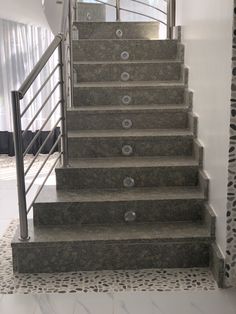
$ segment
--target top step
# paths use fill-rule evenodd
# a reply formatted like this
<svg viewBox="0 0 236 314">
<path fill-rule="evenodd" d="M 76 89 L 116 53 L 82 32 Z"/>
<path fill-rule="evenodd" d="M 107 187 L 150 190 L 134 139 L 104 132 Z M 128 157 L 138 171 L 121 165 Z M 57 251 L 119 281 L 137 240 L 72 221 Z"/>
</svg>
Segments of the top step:
<svg viewBox="0 0 236 314">
<path fill-rule="evenodd" d="M 79 39 L 152 39 L 159 39 L 159 22 L 74 22 L 74 28 L 76 27 L 79 33 Z"/>
</svg>

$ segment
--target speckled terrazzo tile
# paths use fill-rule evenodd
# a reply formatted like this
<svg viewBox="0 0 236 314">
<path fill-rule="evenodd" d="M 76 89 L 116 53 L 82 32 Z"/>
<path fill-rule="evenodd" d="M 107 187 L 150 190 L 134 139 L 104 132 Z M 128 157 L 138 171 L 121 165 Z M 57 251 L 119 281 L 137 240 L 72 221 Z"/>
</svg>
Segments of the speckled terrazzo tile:
<svg viewBox="0 0 236 314">
<path fill-rule="evenodd" d="M 100 292 L 136 291 L 177 291 L 192 290 L 190 291 L 216 290 L 217 286 L 210 271 L 204 268 L 182 269 L 172 269 L 170 270 L 162 269 L 132 270 L 106 271 L 75 272 L 46 274 L 13 274 L 12 267 L 11 248 L 10 243 L 18 223 L 17 221 L 13 221 L 10 225 L 4 236 L 0 239 L 0 293 L 4 294 L 21 293 L 19 294 L 58 293 Z"/>
<path fill-rule="evenodd" d="M 139 62 L 127 63 L 123 64 L 122 62 L 118 63 L 93 63 L 74 63 L 74 69 L 76 72 L 77 79 L 76 83 L 83 82 L 102 82 L 109 81 L 107 82 L 116 81 L 176 81 L 180 80 L 183 76 L 182 67 L 182 62 L 174 62 L 145 62 L 143 63 Z"/>
<path fill-rule="evenodd" d="M 125 123 L 129 123 L 129 128 L 136 129 L 174 129 L 183 129 L 188 127 L 188 107 L 173 106 L 169 109 L 168 107 L 164 108 L 156 108 L 146 106 L 146 111 L 142 109 L 139 110 L 130 108 L 124 108 L 120 109 L 119 106 L 114 106 L 113 110 L 99 109 L 99 105 L 92 110 L 94 108 L 79 107 L 68 110 L 67 115 L 69 130 L 84 130 L 88 129 L 95 130 L 124 129 Z"/>
<path fill-rule="evenodd" d="M 92 130 L 72 131 L 68 132 L 69 152 L 69 156 L 72 158 L 117 157 L 123 156 L 122 149 L 126 144 L 132 147 L 131 156 L 191 156 L 193 151 L 193 135 L 191 131 L 187 130 L 143 130 L 134 130 Z"/>
<path fill-rule="evenodd" d="M 73 42 L 73 55 L 74 61 L 111 61 L 122 60 L 121 55 L 122 51 L 127 51 L 129 54 L 129 61 L 136 60 L 172 60 L 177 58 L 177 52 L 178 52 L 176 40 L 170 40 L 166 41 L 162 40 L 102 40 L 81 40 Z"/>
<path fill-rule="evenodd" d="M 142 39 L 159 39 L 159 23 L 155 22 L 148 22 L 150 23 L 142 22 L 125 22 L 74 22 L 74 26 L 79 30 L 79 38 L 82 39 Z M 121 31 L 117 36 L 117 30 Z"/>
<path fill-rule="evenodd" d="M 155 82 L 130 82 L 124 83 L 116 82 L 112 84 L 107 82 L 102 84 L 101 83 L 79 84 L 74 86 L 74 106 L 92 106 L 105 105 L 109 106 L 122 105 L 126 104 L 131 106 L 134 105 L 138 105 L 142 106 L 144 104 L 152 105 L 171 104 L 177 104 L 181 105 L 184 104 L 185 98 L 185 85 L 177 83 L 166 83 L 162 85 Z"/>
</svg>

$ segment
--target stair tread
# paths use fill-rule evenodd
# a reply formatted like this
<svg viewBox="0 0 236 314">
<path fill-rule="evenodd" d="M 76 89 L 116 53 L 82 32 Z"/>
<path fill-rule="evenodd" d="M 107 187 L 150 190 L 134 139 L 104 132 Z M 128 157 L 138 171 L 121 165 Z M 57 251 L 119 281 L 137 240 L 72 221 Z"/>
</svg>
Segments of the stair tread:
<svg viewBox="0 0 236 314">
<path fill-rule="evenodd" d="M 165 81 L 161 82 L 157 81 L 125 81 L 127 82 L 118 81 L 112 82 L 114 81 L 108 82 L 94 82 L 78 83 L 74 84 L 75 89 L 76 88 L 80 87 L 84 88 L 109 87 L 185 87 L 185 83 L 184 82 L 176 81 Z"/>
<path fill-rule="evenodd" d="M 141 24 L 152 25 L 150 24 L 159 25 L 159 22 L 157 21 L 74 21 L 73 24 L 97 24 L 112 25 L 129 25 Z"/>
<path fill-rule="evenodd" d="M 163 167 L 194 166 L 198 167 L 199 162 L 192 157 L 168 157 L 124 157 L 90 158 L 86 158 L 70 159 L 69 163 L 71 167 L 67 168 L 60 168 L 58 169 L 90 168 L 119 168 L 134 167 L 138 168 L 145 167 Z"/>
<path fill-rule="evenodd" d="M 55 186 L 45 186 L 42 190 L 37 199 L 35 203 L 47 203 L 68 202 L 73 203 L 82 202 L 86 202 L 123 201 L 153 200 L 188 199 L 205 199 L 204 193 L 199 189 L 201 188 L 195 186 L 185 187 L 182 186 L 178 187 L 159 187 L 133 188 L 132 190 L 126 189 L 99 189 L 69 190 L 57 190 Z"/>
<path fill-rule="evenodd" d="M 135 60 L 119 61 L 121 60 L 113 61 L 74 61 L 73 64 L 76 65 L 84 65 L 88 64 L 95 65 L 103 65 L 112 64 L 116 65 L 129 64 L 157 64 L 161 63 L 162 64 L 166 64 L 170 63 L 177 64 L 175 63 L 182 64 L 183 62 L 183 61 L 176 59 L 163 59 L 159 60 Z"/>
<path fill-rule="evenodd" d="M 122 129 L 120 130 L 81 130 L 69 131 L 68 133 L 68 137 L 71 138 L 80 138 L 87 137 L 96 138 L 105 137 L 109 137 L 109 138 L 122 136 L 123 137 L 128 137 L 132 136 L 137 137 L 141 137 L 170 136 L 184 136 L 193 137 L 193 133 L 191 130 L 185 129 L 134 129 L 130 129 L 126 130 Z"/>
<path fill-rule="evenodd" d="M 90 41 L 99 42 L 103 41 L 106 42 L 110 41 L 111 42 L 144 42 L 146 41 L 147 43 L 151 42 L 162 43 L 164 46 L 166 42 L 170 43 L 178 43 L 178 40 L 176 39 L 170 39 L 166 40 L 160 39 L 155 39 L 137 38 L 112 38 L 106 39 L 102 38 L 100 39 L 96 38 L 86 39 L 83 38 L 79 39 L 73 39 L 73 43 L 80 42 L 86 42 Z"/>
<path fill-rule="evenodd" d="M 85 225 L 69 225 L 34 227 L 31 219 L 29 222 L 29 230 L 30 240 L 25 244 L 15 236 L 13 245 L 20 245 L 21 247 L 25 245 L 28 247 L 32 244 L 47 243 L 47 244 L 54 243 L 61 243 L 96 242 L 100 241 L 108 243 L 113 243 L 113 241 L 120 242 L 126 242 L 135 241 L 135 243 L 140 243 L 153 241 L 168 242 L 172 241 L 176 242 L 189 241 L 197 241 L 201 240 L 210 242 L 211 238 L 210 232 L 207 226 L 201 223 L 187 222 L 163 223 L 128 224 L 91 225 L 93 226 Z"/>
<path fill-rule="evenodd" d="M 117 113 L 130 112 L 135 113 L 133 112 L 144 113 L 148 113 L 149 111 L 154 112 L 173 112 L 188 111 L 189 107 L 185 105 L 167 105 L 163 106 L 159 105 L 147 105 L 139 106 L 141 105 L 136 106 L 134 105 L 130 106 L 119 105 L 115 106 L 86 106 L 74 107 L 68 108 L 67 112 L 76 112 L 107 113 L 113 113 L 111 112 Z"/>
</svg>

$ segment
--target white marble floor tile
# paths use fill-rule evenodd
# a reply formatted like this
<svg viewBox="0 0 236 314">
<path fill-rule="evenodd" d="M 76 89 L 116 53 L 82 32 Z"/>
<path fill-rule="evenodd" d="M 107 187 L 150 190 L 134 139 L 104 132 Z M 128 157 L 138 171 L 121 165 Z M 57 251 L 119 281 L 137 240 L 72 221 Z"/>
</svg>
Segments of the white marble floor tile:
<svg viewBox="0 0 236 314">
<path fill-rule="evenodd" d="M 236 290 L 220 290 L 216 291 L 196 292 L 140 292 L 108 294 L 98 293 L 59 294 L 41 295 L 0 295 L 0 313 L 3 314 L 142 314 L 232 314 L 236 314 Z"/>
<path fill-rule="evenodd" d="M 35 314 L 96 314 L 110 314 L 114 313 L 114 309 L 113 298 L 111 294 L 89 293 L 87 294 L 84 293 L 80 294 L 63 294 L 41 295 L 40 298 L 36 301 L 38 301 L 36 308 Z"/>
<path fill-rule="evenodd" d="M 31 295 L 18 295 L 15 294 L 11 295 L 1 295 L 0 300 L 0 313 L 3 314 L 34 314 L 35 312 L 36 307 L 37 303 L 37 296 Z"/>
<path fill-rule="evenodd" d="M 115 294 L 114 298 L 115 314 L 192 314 L 236 314 L 236 290 L 228 291 L 230 290 L 216 290 L 218 291 L 194 292 L 164 292 L 160 293 L 156 292 L 132 293 L 121 293 Z"/>
</svg>

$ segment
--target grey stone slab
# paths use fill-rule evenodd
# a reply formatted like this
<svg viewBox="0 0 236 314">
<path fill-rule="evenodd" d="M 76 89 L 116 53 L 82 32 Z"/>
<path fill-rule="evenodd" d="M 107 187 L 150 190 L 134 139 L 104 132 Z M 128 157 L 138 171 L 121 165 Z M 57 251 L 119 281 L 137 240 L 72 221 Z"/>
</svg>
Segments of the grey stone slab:
<svg viewBox="0 0 236 314">
<path fill-rule="evenodd" d="M 104 224 L 125 223 L 124 215 L 128 211 L 133 211 L 137 214 L 134 223 L 161 222 L 186 221 L 197 221 L 202 220 L 204 208 L 204 197 L 202 192 L 197 188 L 188 187 L 180 188 L 173 187 L 165 188 L 153 188 L 137 189 L 131 191 L 126 189 L 114 190 L 63 190 L 58 190 L 53 186 L 46 186 L 40 194 L 34 205 L 33 209 L 34 225 L 41 225 L 90 224 Z"/>
<path fill-rule="evenodd" d="M 116 84 L 91 84 L 80 84 L 74 87 L 74 106 L 80 106 L 105 105 L 109 106 L 113 105 L 122 105 L 127 104 L 127 106 L 149 104 L 153 105 L 170 104 L 185 104 L 185 86 L 182 84 L 162 84 L 164 85 L 156 84 L 139 84 L 135 82 L 135 84 L 124 83 Z M 128 99 L 126 104 L 124 99 L 128 97 Z"/>
<path fill-rule="evenodd" d="M 52 226 L 40 228 L 34 227 L 30 222 L 30 233 L 31 239 L 27 242 L 22 242 L 18 240 L 18 230 L 12 243 L 15 269 L 19 272 L 60 272 L 80 270 L 119 269 L 155 268 L 204 267 L 209 265 L 209 246 L 211 242 L 211 238 L 208 231 L 202 224 L 186 223 L 175 224 L 140 224 L 132 226 L 120 225 L 86 226 L 81 227 L 75 226 L 54 227 Z"/>
<path fill-rule="evenodd" d="M 102 22 L 106 20 L 106 6 L 100 3 L 83 3 L 77 2 L 76 7 L 76 11 L 77 11 L 76 15 L 77 21 L 82 22 L 90 21 L 97 22 Z M 84 23 L 80 23 L 78 24 L 82 24 Z"/>
<path fill-rule="evenodd" d="M 69 132 L 68 142 L 69 140 L 69 156 L 72 158 L 101 157 L 119 157 L 123 156 L 122 148 L 126 145 L 131 146 L 132 150 L 131 156 L 191 156 L 193 153 L 193 137 L 190 132 L 170 131 L 160 132 L 162 131 L 144 130 L 139 131 L 135 130 L 119 131 L 111 130 L 102 132 L 102 131 L 97 130 L 89 132 L 90 131 Z"/>
<path fill-rule="evenodd" d="M 167 40 L 169 41 L 161 40 L 83 40 L 73 41 L 73 61 L 122 61 L 121 53 L 125 51 L 129 53 L 129 57 L 128 60 L 172 60 L 177 59 L 178 51 L 177 40 Z"/>
<path fill-rule="evenodd" d="M 81 110 L 70 110 L 67 112 L 68 130 L 80 130 L 87 129 L 96 130 L 107 129 L 105 130 L 114 129 L 124 129 L 125 121 L 130 120 L 131 124 L 130 128 L 135 129 L 165 129 L 172 128 L 179 129 L 177 128 L 183 129 L 188 127 L 188 109 L 181 109 L 166 110 L 164 109 L 160 110 L 156 109 L 146 111 L 144 110 L 136 111 L 132 112 L 132 110 L 124 110 L 120 111 L 119 109 L 111 111 L 88 110 L 84 109 L 80 111 Z"/>
<path fill-rule="evenodd" d="M 146 39 L 151 40 L 159 38 L 159 23 L 157 22 L 114 22 L 83 22 L 80 23 L 75 21 L 74 25 L 79 31 L 79 39 Z"/>
<path fill-rule="evenodd" d="M 91 160 L 70 162 L 70 168 L 56 168 L 56 180 L 58 189 L 86 189 L 90 188 L 94 189 L 99 188 L 121 188 L 125 187 L 124 180 L 127 178 L 132 178 L 134 187 L 176 186 L 198 186 L 198 163 L 193 160 L 174 160 L 174 161 L 145 158 L 126 158 L 119 160 L 105 158 L 99 160 L 95 159 L 94 162 Z"/>
<path fill-rule="evenodd" d="M 216 242 L 213 242 L 210 249 L 210 267 L 214 277 L 219 287 L 220 288 L 224 288 L 225 282 L 224 284 L 225 268 L 225 259 L 218 246 Z"/>
<path fill-rule="evenodd" d="M 126 64 L 118 63 L 86 63 L 75 63 L 73 66 L 76 72 L 77 82 L 91 82 L 132 81 L 177 81 L 183 79 L 183 71 L 181 62 L 166 62 L 161 62 L 151 63 L 124 63 Z"/>
</svg>

